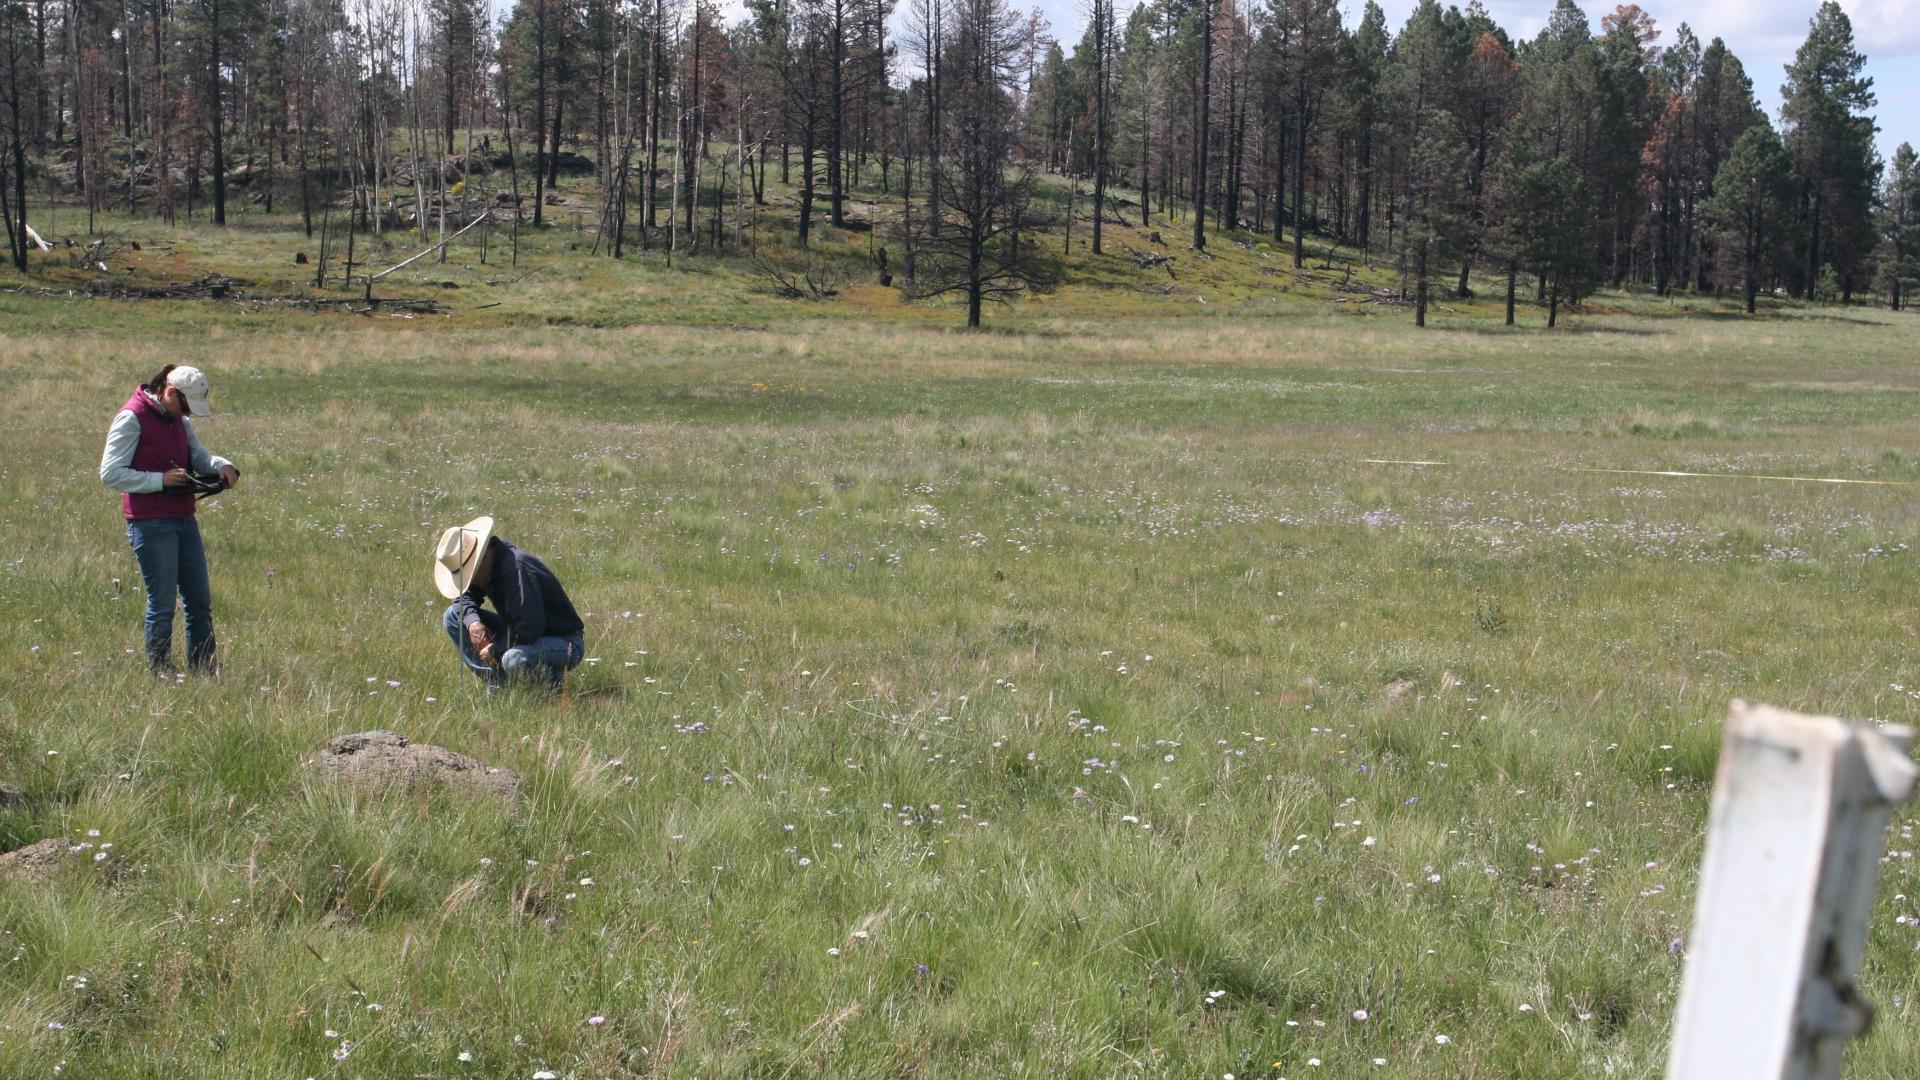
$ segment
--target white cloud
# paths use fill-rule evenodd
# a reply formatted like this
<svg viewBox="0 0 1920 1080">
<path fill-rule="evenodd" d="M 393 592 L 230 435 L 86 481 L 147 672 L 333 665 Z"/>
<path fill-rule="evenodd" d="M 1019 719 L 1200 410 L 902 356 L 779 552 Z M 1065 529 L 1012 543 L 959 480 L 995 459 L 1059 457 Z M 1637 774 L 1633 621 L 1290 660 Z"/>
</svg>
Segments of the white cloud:
<svg viewBox="0 0 1920 1080">
<path fill-rule="evenodd" d="M 1852 23 L 1857 47 L 1869 56 L 1897 57 L 1920 53 L 1920 3 L 1913 0 L 1842 0 L 1842 6 L 1847 12 Z"/>
</svg>

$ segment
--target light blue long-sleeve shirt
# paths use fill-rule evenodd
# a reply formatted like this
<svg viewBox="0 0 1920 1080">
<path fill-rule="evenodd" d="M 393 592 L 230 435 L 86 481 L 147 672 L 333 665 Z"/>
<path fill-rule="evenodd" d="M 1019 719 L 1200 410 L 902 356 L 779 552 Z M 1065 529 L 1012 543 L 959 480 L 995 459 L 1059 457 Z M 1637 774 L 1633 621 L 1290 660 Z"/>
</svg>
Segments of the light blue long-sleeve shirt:
<svg viewBox="0 0 1920 1080">
<path fill-rule="evenodd" d="M 149 472 L 132 468 L 131 463 L 141 435 L 139 419 L 131 409 L 123 409 L 115 417 L 109 429 L 99 471 L 100 478 L 106 486 L 124 493 L 155 493 L 164 489 L 164 472 Z M 191 422 L 182 416 L 190 452 L 190 469 L 201 472 L 215 472 L 222 468 L 232 466 L 232 462 L 206 450 L 199 440 Z"/>
</svg>

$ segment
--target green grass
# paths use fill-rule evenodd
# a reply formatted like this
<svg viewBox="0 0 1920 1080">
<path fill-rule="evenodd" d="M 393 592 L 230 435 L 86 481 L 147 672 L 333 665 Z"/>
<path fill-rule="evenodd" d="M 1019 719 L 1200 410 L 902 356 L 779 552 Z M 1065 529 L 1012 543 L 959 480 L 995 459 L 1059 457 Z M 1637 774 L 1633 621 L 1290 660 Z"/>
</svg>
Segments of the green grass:
<svg viewBox="0 0 1920 1080">
<path fill-rule="evenodd" d="M 0 296 L 4 561 L 0 563 L 0 775 L 33 798 L 0 814 L 0 848 L 52 836 L 114 847 L 42 887 L 0 886 L 0 1074 L 109 1076 L 1132 1075 L 1539 1077 L 1658 1074 L 1674 1004 L 1721 718 L 1733 696 L 1875 721 L 1916 721 L 1916 487 L 1621 475 L 1579 469 L 1659 469 L 1920 482 L 1914 321 L 1876 311 L 1786 307 L 1767 318 L 1612 295 L 1559 332 L 1504 329 L 1491 302 L 1440 310 L 1422 333 L 1404 309 L 1327 304 L 1325 287 L 1269 285 L 1260 250 L 1222 240 L 1173 295 L 1144 290 L 1117 256 L 964 334 L 952 305 L 908 305 L 870 285 L 825 304 L 776 300 L 731 260 L 587 259 L 560 227 L 530 240 L 521 281 L 462 256 L 390 291 L 451 279 L 455 315 L 404 320 L 242 305 Z M 132 384 L 168 360 L 206 366 L 222 413 L 200 429 L 247 477 L 205 510 L 225 673 L 218 682 L 152 686 L 135 659 L 142 599 L 114 500 L 93 477 L 104 426 Z M 564 700 L 485 699 L 447 646 L 426 561 L 437 529 L 483 512 L 554 566 L 587 616 L 590 656 Z M 519 770 L 529 796 L 515 809 L 444 793 L 416 800 L 330 790 L 298 766 L 333 735 L 383 726 Z M 1850 1076 L 1903 1074 L 1918 1054 L 1911 820 L 1891 833 L 1865 980 L 1880 1022 L 1851 1055 Z M 231 237 L 137 226 L 136 278 L 213 269 L 292 285 L 290 222 L 242 222 Z M 867 238 L 827 234 L 852 263 Z"/>
</svg>

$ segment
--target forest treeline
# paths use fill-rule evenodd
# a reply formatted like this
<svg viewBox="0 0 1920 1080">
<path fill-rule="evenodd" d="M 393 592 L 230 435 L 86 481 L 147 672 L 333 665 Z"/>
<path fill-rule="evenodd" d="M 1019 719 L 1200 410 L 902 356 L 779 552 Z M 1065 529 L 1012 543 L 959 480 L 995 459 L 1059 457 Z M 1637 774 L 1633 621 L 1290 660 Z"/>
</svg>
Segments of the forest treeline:
<svg viewBox="0 0 1920 1080">
<path fill-rule="evenodd" d="M 1463 9 L 1423 0 L 1397 29 L 1371 1 L 1349 26 L 1335 0 L 1145 0 L 1121 17 L 1113 0 L 1087 0 L 1081 37 L 1066 50 L 1041 17 L 992 0 L 828 0 L 753 0 L 729 23 L 709 0 L 519 0 L 497 22 L 486 0 L 0 0 L 0 209 L 14 266 L 27 269 L 35 203 L 53 199 L 172 221 L 183 215 L 225 224 L 237 198 L 267 210 L 297 208 L 309 235 L 352 238 L 402 226 L 445 238 L 484 216 L 542 225 L 562 174 L 592 174 L 598 252 L 740 248 L 750 206 L 766 203 L 771 176 L 796 193 L 792 241 L 804 249 L 821 221 L 848 227 L 856 202 L 882 202 L 902 284 L 913 294 L 964 293 L 972 325 L 985 302 L 1017 295 L 1047 276 L 1036 235 L 1061 213 L 1041 192 L 1040 173 L 1070 175 L 1093 252 L 1114 223 L 1168 230 L 1202 250 L 1222 230 L 1264 235 L 1301 267 L 1308 237 L 1394 268 L 1419 322 L 1432 294 L 1504 293 L 1510 323 L 1517 293 L 1556 314 L 1601 286 L 1712 293 L 1852 302 L 1870 296 L 1900 309 L 1920 272 L 1920 166 L 1908 144 L 1884 162 L 1875 150 L 1875 97 L 1845 12 L 1821 3 L 1782 82 L 1778 123 L 1761 108 L 1752 75 L 1718 37 L 1704 43 L 1684 22 L 1665 34 L 1638 5 L 1622 4 L 1593 24 L 1573 0 L 1560 0 L 1536 37 L 1516 40 L 1474 0 Z"/>
</svg>

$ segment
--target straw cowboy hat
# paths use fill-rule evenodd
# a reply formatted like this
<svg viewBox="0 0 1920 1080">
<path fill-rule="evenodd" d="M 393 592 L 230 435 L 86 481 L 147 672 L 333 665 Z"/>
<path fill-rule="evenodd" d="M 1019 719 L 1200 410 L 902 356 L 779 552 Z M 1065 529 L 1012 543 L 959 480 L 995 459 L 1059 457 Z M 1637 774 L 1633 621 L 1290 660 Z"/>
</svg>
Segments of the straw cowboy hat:
<svg viewBox="0 0 1920 1080">
<path fill-rule="evenodd" d="M 489 516 L 482 516 L 462 526 L 451 527 L 443 532 L 436 547 L 434 571 L 435 583 L 442 595 L 449 599 L 456 599 L 468 589 L 482 553 L 492 534 L 495 520 Z"/>
</svg>

